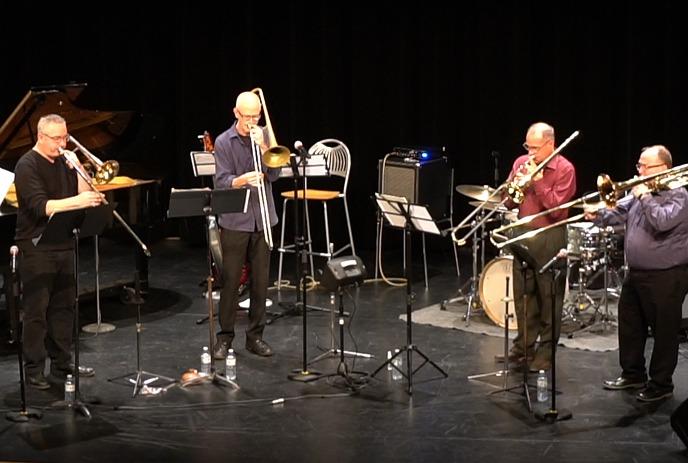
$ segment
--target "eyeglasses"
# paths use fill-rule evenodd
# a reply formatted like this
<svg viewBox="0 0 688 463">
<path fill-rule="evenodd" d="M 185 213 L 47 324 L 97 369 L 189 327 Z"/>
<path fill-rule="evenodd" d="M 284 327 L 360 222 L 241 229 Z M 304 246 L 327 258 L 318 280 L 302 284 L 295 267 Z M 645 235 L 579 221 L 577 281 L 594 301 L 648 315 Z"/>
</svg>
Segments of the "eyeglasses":
<svg viewBox="0 0 688 463">
<path fill-rule="evenodd" d="M 528 143 L 524 143 L 522 144 L 523 148 L 527 151 L 531 151 L 531 150 L 535 151 L 539 151 L 541 148 L 547 144 L 547 142 L 546 142 L 539 146 L 529 145 Z"/>
<path fill-rule="evenodd" d="M 261 116 L 261 114 L 253 115 L 247 115 L 243 114 L 237 110 L 237 114 L 241 117 L 245 119 L 260 120 Z"/>
<path fill-rule="evenodd" d="M 63 136 L 57 135 L 59 136 L 51 136 L 44 133 L 41 134 L 48 138 L 57 143 L 59 143 L 63 141 L 65 141 L 65 142 L 69 140 L 70 136 L 71 135 L 67 134 Z"/>
<path fill-rule="evenodd" d="M 636 163 L 635 166 L 638 171 L 639 171 L 644 168 L 647 169 L 658 167 L 665 165 L 665 163 L 656 164 L 652 165 L 648 165 L 641 163 Z"/>
</svg>

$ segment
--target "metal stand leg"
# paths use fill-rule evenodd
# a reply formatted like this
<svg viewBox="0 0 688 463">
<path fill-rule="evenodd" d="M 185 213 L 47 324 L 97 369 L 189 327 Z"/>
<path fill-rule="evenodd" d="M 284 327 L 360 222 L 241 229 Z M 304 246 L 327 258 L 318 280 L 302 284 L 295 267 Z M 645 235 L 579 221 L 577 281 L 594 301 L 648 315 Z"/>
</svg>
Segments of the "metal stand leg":
<svg viewBox="0 0 688 463">
<path fill-rule="evenodd" d="M 470 317 L 474 310 L 481 309 L 480 299 L 477 293 L 479 280 L 478 263 L 478 259 L 479 249 L 482 248 L 482 235 L 479 239 L 477 232 L 473 239 L 472 250 L 472 275 L 458 291 L 456 297 L 441 302 L 440 310 L 447 310 L 447 305 L 458 302 L 467 302 L 467 308 L 464 317 L 467 327 L 470 323 Z"/>
<path fill-rule="evenodd" d="M 324 359 L 341 356 L 340 355 L 342 351 L 335 346 L 335 301 L 335 293 L 330 293 L 330 327 L 331 339 L 330 348 L 326 351 L 310 360 L 307 364 L 310 365 Z M 357 357 L 369 359 L 370 358 L 374 358 L 374 355 L 368 353 L 349 351 L 344 350 L 343 354 L 350 357 Z M 342 309 L 340 316 L 343 317 L 347 317 L 350 315 Z"/>
</svg>

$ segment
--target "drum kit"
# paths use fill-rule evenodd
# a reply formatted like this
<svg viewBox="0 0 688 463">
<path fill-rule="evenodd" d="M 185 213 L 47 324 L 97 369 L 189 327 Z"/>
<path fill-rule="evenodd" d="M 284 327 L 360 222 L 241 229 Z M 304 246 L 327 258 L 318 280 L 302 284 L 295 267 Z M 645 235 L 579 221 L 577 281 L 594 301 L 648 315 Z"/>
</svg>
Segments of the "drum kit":
<svg viewBox="0 0 688 463">
<path fill-rule="evenodd" d="M 455 191 L 474 200 L 468 202 L 472 206 L 482 206 L 482 210 L 469 225 L 482 224 L 473 235 L 472 246 L 472 275 L 458 291 L 456 297 L 441 302 L 441 309 L 446 310 L 447 305 L 457 302 L 463 302 L 467 304 L 467 308 L 464 318 L 466 325 L 470 325 L 470 317 L 473 312 L 482 309 L 492 322 L 503 328 L 505 324 L 504 319 L 504 300 L 507 296 L 506 277 L 511 277 L 513 265 L 513 257 L 503 253 L 491 260 L 485 265 L 485 245 L 487 233 L 485 226 L 490 222 L 497 222 L 503 225 L 516 219 L 518 211 L 508 209 L 500 203 L 500 198 L 494 196 L 496 190 L 486 185 L 458 185 Z M 509 309 L 509 328 L 513 330 L 517 329 L 517 324 L 514 308 L 514 304 L 510 304 Z M 486 213 L 491 213 L 494 218 L 483 220 Z M 510 281 L 508 292 L 513 295 L 513 286 Z"/>
<path fill-rule="evenodd" d="M 602 229 L 589 222 L 567 223 L 567 281 L 572 281 L 572 291 L 568 292 L 561 320 L 573 322 L 579 331 L 589 331 L 603 323 L 608 326 L 613 320 L 608 307 L 608 295 L 619 296 L 621 274 L 626 267 L 613 261 L 612 256 L 624 253 L 619 248 L 618 234 L 612 228 Z M 513 257 L 500 249 L 498 255 L 486 263 L 485 259 L 486 225 L 490 222 L 499 222 L 503 225 L 517 221 L 517 210 L 506 209 L 495 195 L 495 189 L 486 185 L 458 185 L 455 191 L 471 199 L 468 204 L 475 207 L 481 206 L 485 212 L 480 212 L 468 226 L 479 225 L 487 211 L 494 213 L 493 218 L 486 221 L 474 233 L 472 241 L 472 275 L 457 292 L 457 296 L 441 302 L 441 309 L 445 311 L 448 304 L 462 302 L 468 304 L 464 318 L 466 325 L 470 325 L 470 316 L 480 309 L 495 324 L 504 328 L 504 310 L 506 295 L 513 295 L 513 285 L 510 280 L 508 289 L 505 284 L 506 278 L 511 277 L 513 268 Z M 601 273 L 604 277 L 604 289 L 599 303 L 591 294 L 589 283 Z M 508 305 L 510 330 L 517 329 L 514 304 Z M 594 207 L 597 205 L 588 203 L 584 207 Z M 600 203 L 599 208 L 604 207 L 604 203 Z"/>
</svg>

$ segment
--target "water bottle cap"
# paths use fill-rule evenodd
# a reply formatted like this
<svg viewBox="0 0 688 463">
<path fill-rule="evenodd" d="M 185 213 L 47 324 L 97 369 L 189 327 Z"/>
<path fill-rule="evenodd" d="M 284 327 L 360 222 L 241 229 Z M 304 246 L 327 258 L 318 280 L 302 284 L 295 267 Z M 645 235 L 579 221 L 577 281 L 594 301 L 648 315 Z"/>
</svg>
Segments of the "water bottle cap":
<svg viewBox="0 0 688 463">
<path fill-rule="evenodd" d="M 208 347 L 207 346 L 203 346 L 203 350 L 206 351 L 208 350 Z"/>
<path fill-rule="evenodd" d="M 545 372 L 545 370 L 541 370 L 543 369 L 539 370 L 539 374 L 544 374 Z"/>
<path fill-rule="evenodd" d="M 234 353 L 234 352 L 233 348 L 229 348 L 228 351 L 228 353 Z"/>
<path fill-rule="evenodd" d="M 72 375 L 71 374 L 67 374 L 66 378 L 68 379 L 72 379 Z"/>
</svg>

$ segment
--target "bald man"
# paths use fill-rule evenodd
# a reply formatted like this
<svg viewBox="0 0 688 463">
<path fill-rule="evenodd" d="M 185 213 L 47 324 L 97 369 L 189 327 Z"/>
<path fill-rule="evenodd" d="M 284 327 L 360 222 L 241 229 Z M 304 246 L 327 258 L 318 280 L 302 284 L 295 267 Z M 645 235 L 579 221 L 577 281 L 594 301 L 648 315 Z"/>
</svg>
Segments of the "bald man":
<svg viewBox="0 0 688 463">
<path fill-rule="evenodd" d="M 237 98 L 233 113 L 236 120 L 230 128 L 218 136 L 215 142 L 216 173 L 214 179 L 215 189 L 248 188 L 252 190 L 247 212 L 220 214 L 219 220 L 223 258 L 223 284 L 219 309 L 220 327 L 214 352 L 215 359 L 225 359 L 235 336 L 234 328 L 238 303 L 238 290 L 244 261 L 250 265 L 250 297 L 249 324 L 246 330 L 246 349 L 254 354 L 265 357 L 273 354 L 271 347 L 263 340 L 265 321 L 265 304 L 269 279 L 270 251 L 264 237 L 263 224 L 256 186 L 263 178 L 266 194 L 270 227 L 276 225 L 278 221 L 270 184 L 279 177 L 279 169 L 262 165 L 262 174 L 255 170 L 252 153 L 252 143 L 257 144 L 262 152 L 268 149 L 267 138 L 263 128 L 258 125 L 261 118 L 261 101 L 254 92 L 242 92 Z"/>
<path fill-rule="evenodd" d="M 565 286 L 563 278 L 556 281 L 554 287 L 554 320 L 552 316 L 552 297 L 553 277 L 551 271 L 540 275 L 539 270 L 566 245 L 566 226 L 557 226 L 516 244 L 511 250 L 514 255 L 513 266 L 513 278 L 514 304 L 519 330 L 508 358 L 517 364 L 528 364 L 531 370 L 549 370 L 551 366 L 551 342 L 558 342 Z M 533 177 L 524 190 L 523 200 L 518 205 L 510 199 L 505 205 L 510 208 L 518 207 L 518 217 L 522 218 L 556 207 L 573 198 L 576 190 L 576 178 L 574 166 L 563 155 L 558 154 L 546 164 L 544 168 L 534 175 L 535 169 L 555 152 L 555 134 L 553 126 L 539 121 L 528 128 L 523 146 L 527 153 L 520 156 L 514 162 L 509 179 L 518 182 L 526 176 Z M 542 228 L 566 218 L 569 211 L 563 210 L 536 218 L 515 233 L 520 233 Z"/>
<path fill-rule="evenodd" d="M 688 287 L 688 191 L 683 187 L 653 192 L 645 182 L 634 186 L 632 194 L 620 199 L 615 208 L 598 213 L 586 212 L 586 219 L 594 219 L 597 225 L 626 224 L 625 249 L 629 270 L 623 284 L 618 306 L 618 323 L 619 357 L 622 372 L 620 376 L 603 382 L 604 388 L 612 390 L 641 389 L 636 396 L 639 401 L 652 402 L 671 397 L 674 387 L 672 379 L 678 358 L 679 331 L 681 327 L 682 306 Z M 642 149 L 636 168 L 641 177 L 660 174 L 672 167 L 672 156 L 668 149 L 660 144 Z M 649 365 L 649 382 L 645 356 L 645 346 L 649 327 L 653 330 L 654 344 Z"/>
</svg>

